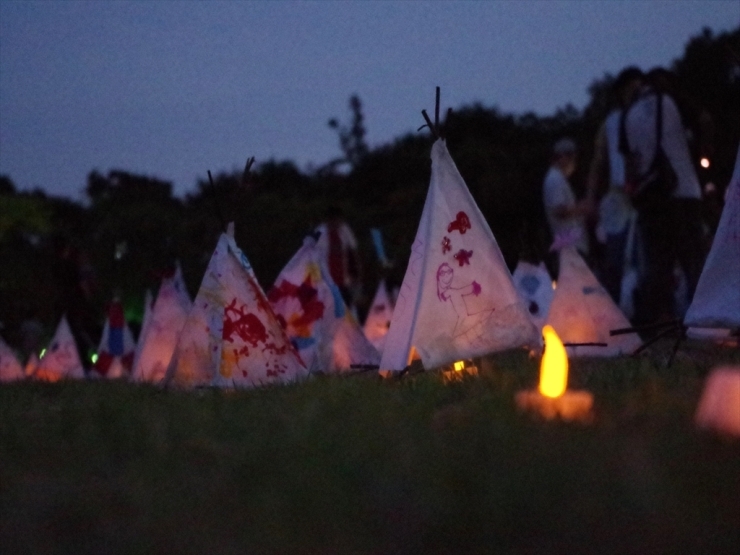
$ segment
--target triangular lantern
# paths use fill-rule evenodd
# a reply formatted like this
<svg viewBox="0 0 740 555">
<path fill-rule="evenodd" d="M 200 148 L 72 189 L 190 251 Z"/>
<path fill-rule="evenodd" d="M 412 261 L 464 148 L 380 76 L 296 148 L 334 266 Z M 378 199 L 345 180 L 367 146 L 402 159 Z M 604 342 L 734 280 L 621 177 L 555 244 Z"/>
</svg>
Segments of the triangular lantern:
<svg viewBox="0 0 740 555">
<path fill-rule="evenodd" d="M 25 378 L 24 370 L 14 353 L 0 336 L 0 382 L 14 381 Z"/>
<path fill-rule="evenodd" d="M 393 305 L 386 284 L 385 280 L 381 279 L 367 315 L 363 328 L 364 334 L 374 347 L 380 352 L 382 352 L 393 313 Z"/>
<path fill-rule="evenodd" d="M 178 266 L 172 277 L 163 279 L 155 302 L 151 309 L 151 314 L 143 323 L 136 351 L 132 378 L 136 381 L 158 383 L 162 381 L 172 358 L 180 333 L 183 328 L 192 304 L 185 288 Z"/>
<path fill-rule="evenodd" d="M 65 315 L 61 320 L 51 341 L 40 360 L 33 374 L 35 379 L 53 382 L 63 379 L 84 379 L 85 375 L 76 344 Z"/>
<path fill-rule="evenodd" d="M 567 347 L 569 356 L 612 356 L 632 354 L 642 343 L 636 334 L 629 334 L 610 336 L 610 330 L 631 327 L 630 323 L 591 271 L 573 246 L 568 246 L 559 251 L 560 266 L 558 278 L 547 320 Z M 583 344 L 593 343 L 606 345 L 590 345 L 568 346 L 566 344 Z"/>
<path fill-rule="evenodd" d="M 135 345 L 133 335 L 125 320 L 123 307 L 119 299 L 114 299 L 110 304 L 95 362 L 92 370 L 99 376 L 111 379 L 115 379 L 130 376 L 134 359 Z"/>
<path fill-rule="evenodd" d="M 715 236 L 695 291 L 693 299 L 684 319 L 684 325 L 702 328 L 740 328 L 740 149 L 739 147 L 733 175 L 725 195 L 725 204 Z"/>
<path fill-rule="evenodd" d="M 704 388 L 695 413 L 695 423 L 701 428 L 711 429 L 724 434 L 740 437 L 740 366 L 725 366 L 712 369 L 705 382 Z"/>
<path fill-rule="evenodd" d="M 359 366 L 377 366 L 380 360 L 380 354 L 365 337 L 353 314 L 349 311 L 320 254 L 313 237 L 306 237 L 303 245 L 280 273 L 268 295 L 270 301 L 289 338 L 298 351 L 302 360 L 311 372 L 343 372 Z"/>
<path fill-rule="evenodd" d="M 286 335 L 256 278 L 246 257 L 228 234 L 222 234 L 210 261 L 191 311 L 178 341 L 177 349 L 167 373 L 166 382 L 181 387 L 211 386 L 222 387 L 251 387 L 273 383 L 289 382 L 306 375 L 307 370 Z"/>
<path fill-rule="evenodd" d="M 517 291 L 524 302 L 530 317 L 535 326 L 540 330 L 545 325 L 554 293 L 551 277 L 543 263 L 535 265 L 520 259 L 512 275 Z"/>
<path fill-rule="evenodd" d="M 451 157 L 444 141 L 440 139 L 434 143 L 431 154 L 432 164 L 430 185 L 406 272 L 395 306 L 380 365 L 382 370 L 401 370 L 409 363 L 412 348 L 419 354 L 425 368 L 432 368 L 456 361 L 524 345 L 539 345 L 540 338 L 515 290 L 511 277 L 492 232 L 468 190 Z"/>
</svg>

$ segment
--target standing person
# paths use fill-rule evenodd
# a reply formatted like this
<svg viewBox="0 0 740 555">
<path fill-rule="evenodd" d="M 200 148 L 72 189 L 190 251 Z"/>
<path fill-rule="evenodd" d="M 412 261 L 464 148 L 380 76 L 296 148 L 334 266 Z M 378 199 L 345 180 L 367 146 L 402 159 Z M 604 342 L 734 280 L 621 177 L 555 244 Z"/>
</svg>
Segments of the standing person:
<svg viewBox="0 0 740 555">
<path fill-rule="evenodd" d="M 606 289 L 616 303 L 620 304 L 620 296 L 625 266 L 625 254 L 631 227 L 634 221 L 635 212 L 625 191 L 625 165 L 623 156 L 619 150 L 620 124 L 623 110 L 628 109 L 629 101 L 643 83 L 643 73 L 639 68 L 633 66 L 623 69 L 615 80 L 611 90 L 617 105 L 608 115 L 598 132 L 595 141 L 594 155 L 587 180 L 587 199 L 595 207 L 598 192 L 607 188 L 606 194 L 600 200 L 598 213 L 599 223 L 597 235 L 604 244 L 604 255 L 600 279 Z"/>
<path fill-rule="evenodd" d="M 638 212 L 638 221 L 646 259 L 645 274 L 640 287 L 641 301 L 637 308 L 637 319 L 642 322 L 653 322 L 675 317 L 674 296 L 674 268 L 677 261 L 681 265 L 687 280 L 689 301 L 693 294 L 702 269 L 704 254 L 701 214 L 701 189 L 690 155 L 686 136 L 676 104 L 668 94 L 659 91 L 649 82 L 633 92 L 633 101 L 623 117 L 621 148 L 627 163 L 627 189 Z"/>
<path fill-rule="evenodd" d="M 320 234 L 317 241 L 317 248 L 326 262 L 330 274 L 333 280 L 338 287 L 347 306 L 352 307 L 359 299 L 361 295 L 361 270 L 357 240 L 349 225 L 344 220 L 343 213 L 338 206 L 332 205 L 327 210 L 325 223 L 320 224 L 316 229 Z"/>
<path fill-rule="evenodd" d="M 682 124 L 687 131 L 687 141 L 692 160 L 697 162 L 702 158 L 710 159 L 714 152 L 713 146 L 714 142 L 715 126 L 711 115 L 699 101 L 679 85 L 678 77 L 674 72 L 661 67 L 655 67 L 649 71 L 646 78 L 656 91 L 669 95 L 675 103 L 681 117 Z"/>
<path fill-rule="evenodd" d="M 554 239 L 567 239 L 573 241 L 575 246 L 583 255 L 587 255 L 589 251 L 588 239 L 585 224 L 585 217 L 592 212 L 592 206 L 588 200 L 577 201 L 568 179 L 575 173 L 577 162 L 577 147 L 573 140 L 566 138 L 562 138 L 554 144 L 551 165 L 545 177 L 543 188 L 543 204 L 548 223 Z"/>
</svg>

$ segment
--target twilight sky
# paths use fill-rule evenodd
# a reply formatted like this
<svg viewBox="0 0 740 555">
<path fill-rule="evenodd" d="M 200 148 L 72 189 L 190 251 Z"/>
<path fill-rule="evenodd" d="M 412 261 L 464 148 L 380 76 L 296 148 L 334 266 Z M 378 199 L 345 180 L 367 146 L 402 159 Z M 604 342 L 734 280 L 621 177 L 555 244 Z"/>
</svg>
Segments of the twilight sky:
<svg viewBox="0 0 740 555">
<path fill-rule="evenodd" d="M 453 1 L 264 1 L 260 2 L 26 1 L 0 0 L 0 174 L 7 174 L 22 189 L 40 186 L 50 193 L 81 199 L 87 174 L 95 168 L 104 173 L 115 168 L 171 180 L 178 195 L 193 189 L 197 178 L 213 172 L 242 168 L 247 156 L 294 160 L 301 168 L 322 164 L 340 153 L 335 133 L 326 126 L 329 118 L 349 119 L 348 96 L 357 92 L 363 103 L 370 146 L 381 145 L 423 124 L 420 109 L 433 110 L 435 84 L 442 87 L 442 109 L 478 102 L 517 114 L 533 111 L 545 116 L 568 103 L 584 108 L 590 82 L 632 63 L 645 68 L 668 64 L 681 55 L 687 40 L 706 26 L 719 33 L 740 26 L 740 0 Z"/>
</svg>

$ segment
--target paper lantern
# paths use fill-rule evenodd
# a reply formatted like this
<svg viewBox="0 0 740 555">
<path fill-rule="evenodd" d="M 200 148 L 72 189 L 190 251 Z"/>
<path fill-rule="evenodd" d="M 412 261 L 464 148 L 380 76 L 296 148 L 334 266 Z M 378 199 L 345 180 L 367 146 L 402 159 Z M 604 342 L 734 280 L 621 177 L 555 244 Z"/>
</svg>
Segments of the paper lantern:
<svg viewBox="0 0 740 555">
<path fill-rule="evenodd" d="M 740 366 L 726 366 L 714 369 L 707 378 L 703 392 L 699 402 L 695 416 L 696 425 L 702 428 L 711 429 L 726 434 L 740 437 Z"/>
</svg>

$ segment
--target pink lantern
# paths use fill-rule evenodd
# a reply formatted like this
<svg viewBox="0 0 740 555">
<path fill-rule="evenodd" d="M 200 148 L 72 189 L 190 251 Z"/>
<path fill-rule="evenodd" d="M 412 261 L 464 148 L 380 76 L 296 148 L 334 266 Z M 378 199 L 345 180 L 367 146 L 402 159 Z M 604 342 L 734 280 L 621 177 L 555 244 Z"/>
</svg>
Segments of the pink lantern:
<svg viewBox="0 0 740 555">
<path fill-rule="evenodd" d="M 713 369 L 708 377 L 695 414 L 695 422 L 698 427 L 710 429 L 726 434 L 740 437 L 740 366 L 725 366 Z"/>
</svg>

